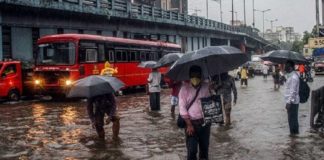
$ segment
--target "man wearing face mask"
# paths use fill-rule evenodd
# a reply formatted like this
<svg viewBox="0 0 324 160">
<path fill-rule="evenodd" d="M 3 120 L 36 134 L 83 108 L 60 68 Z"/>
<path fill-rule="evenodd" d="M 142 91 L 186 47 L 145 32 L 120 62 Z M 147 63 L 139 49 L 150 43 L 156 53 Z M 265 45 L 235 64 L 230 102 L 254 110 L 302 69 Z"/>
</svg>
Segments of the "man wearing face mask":
<svg viewBox="0 0 324 160">
<path fill-rule="evenodd" d="M 294 64 L 292 61 L 288 61 L 285 66 L 285 70 L 287 74 L 286 88 L 285 93 L 285 97 L 286 107 L 288 115 L 288 119 L 290 131 L 290 134 L 293 135 L 299 134 L 298 114 L 298 109 L 300 100 L 299 93 L 299 77 L 298 73 L 294 70 Z"/>
<path fill-rule="evenodd" d="M 198 66 L 191 66 L 189 72 L 190 82 L 187 82 L 182 85 L 179 94 L 179 106 L 180 114 L 186 123 L 185 133 L 186 137 L 187 155 L 188 160 L 197 160 L 198 145 L 199 147 L 199 159 L 208 159 L 208 152 L 210 132 L 210 125 L 203 126 L 204 120 L 203 121 L 202 108 L 200 98 L 206 97 L 210 96 L 209 88 L 209 84 L 202 79 L 202 69 Z"/>
</svg>

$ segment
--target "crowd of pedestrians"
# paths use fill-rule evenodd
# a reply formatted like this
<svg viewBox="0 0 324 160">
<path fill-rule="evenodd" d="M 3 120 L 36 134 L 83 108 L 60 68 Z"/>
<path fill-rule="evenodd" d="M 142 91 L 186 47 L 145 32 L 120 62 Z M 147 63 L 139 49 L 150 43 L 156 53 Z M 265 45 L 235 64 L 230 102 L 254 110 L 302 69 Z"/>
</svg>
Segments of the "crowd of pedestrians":
<svg viewBox="0 0 324 160">
<path fill-rule="evenodd" d="M 171 106 L 171 113 L 175 115 L 175 108 L 179 105 L 179 113 L 185 122 L 185 140 L 187 151 L 187 160 L 204 159 L 208 159 L 209 144 L 209 140 L 211 128 L 211 124 L 204 123 L 204 117 L 200 100 L 201 98 L 208 97 L 213 94 L 220 95 L 222 96 L 222 104 L 224 120 L 220 125 L 231 126 L 231 115 L 232 105 L 235 105 L 237 101 L 237 90 L 235 84 L 235 78 L 231 76 L 226 72 L 212 76 L 208 79 L 203 78 L 203 71 L 201 67 L 196 65 L 192 65 L 189 70 L 189 81 L 178 81 L 172 80 L 168 83 L 171 90 L 170 102 Z M 275 65 L 272 75 L 274 83 L 274 89 L 278 90 L 281 84 L 285 82 L 286 84 L 284 97 L 286 105 L 290 135 L 294 136 L 299 134 L 298 114 L 299 100 L 300 102 L 299 91 L 300 77 L 305 74 L 300 66 L 298 71 L 296 71 L 294 62 L 288 60 L 282 71 L 281 66 Z M 100 139 L 105 139 L 104 123 L 104 115 L 108 116 L 106 123 L 113 123 L 112 129 L 113 139 L 118 139 L 120 124 L 120 119 L 118 115 L 114 93 L 93 97 L 88 99 L 87 111 L 93 127 L 96 131 Z M 153 68 L 147 79 L 148 85 L 150 108 L 153 111 L 159 111 L 160 109 L 161 74 L 157 68 Z M 241 85 L 248 86 L 248 76 L 249 72 L 247 67 L 245 65 L 238 71 Z M 269 67 L 264 65 L 263 72 L 262 71 L 265 81 L 267 78 Z M 286 77 L 283 81 L 283 70 Z M 106 70 L 109 71 L 117 72 L 117 70 Z"/>
</svg>

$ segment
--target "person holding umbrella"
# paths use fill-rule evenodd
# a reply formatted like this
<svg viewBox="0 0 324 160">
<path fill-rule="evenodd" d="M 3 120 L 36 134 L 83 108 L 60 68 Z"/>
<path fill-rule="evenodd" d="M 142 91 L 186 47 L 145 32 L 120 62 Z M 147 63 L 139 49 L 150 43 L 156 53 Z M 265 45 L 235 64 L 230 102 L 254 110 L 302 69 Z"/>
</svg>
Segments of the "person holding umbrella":
<svg viewBox="0 0 324 160">
<path fill-rule="evenodd" d="M 209 87 L 209 83 L 204 82 L 202 76 L 202 69 L 198 66 L 194 65 L 190 67 L 189 72 L 190 82 L 187 82 L 182 85 L 179 94 L 179 110 L 181 117 L 185 120 L 186 126 L 185 130 L 187 151 L 187 160 L 197 160 L 198 144 L 199 146 L 199 159 L 208 159 L 209 141 L 210 134 L 210 130 L 211 124 L 203 125 L 204 121 L 202 112 L 202 108 L 199 98 L 206 97 L 210 96 Z M 187 108 L 191 108 L 188 111 Z"/>
<path fill-rule="evenodd" d="M 291 51 L 285 50 L 275 50 L 269 52 L 262 56 L 260 58 L 264 60 L 268 60 L 275 63 L 285 64 L 285 71 L 287 75 L 285 92 L 284 97 L 285 99 L 287 112 L 288 116 L 288 120 L 290 131 L 291 136 L 293 136 L 297 134 L 299 134 L 298 113 L 298 109 L 300 101 L 299 91 L 300 83 L 299 75 L 295 70 L 295 63 L 298 64 L 305 64 L 308 62 L 307 61 L 303 55 L 299 53 Z"/>
<path fill-rule="evenodd" d="M 158 70 L 157 68 L 152 68 L 152 72 L 149 75 L 148 80 L 147 78 L 148 83 L 150 99 L 150 104 L 151 110 L 155 111 L 160 110 L 160 93 L 161 89 L 160 85 L 161 79 L 161 74 Z"/>
<path fill-rule="evenodd" d="M 171 89 L 172 89 L 171 94 L 171 114 L 174 115 L 175 109 L 175 108 L 178 104 L 178 94 L 180 90 L 181 84 L 182 84 L 181 81 L 175 81 L 171 79 L 169 83 L 168 84 Z M 182 57 L 184 55 L 181 53 L 170 53 L 165 55 L 160 59 L 159 60 L 155 66 L 155 68 L 163 67 L 172 65 L 175 61 Z"/>
<path fill-rule="evenodd" d="M 210 46 L 196 51 L 190 52 L 185 54 L 173 64 L 167 74 L 168 77 L 177 81 L 185 81 L 182 85 L 179 94 L 179 107 L 180 117 L 178 120 L 184 119 L 186 125 L 185 129 L 187 152 L 187 160 L 193 160 L 197 159 L 198 146 L 199 144 L 199 159 L 208 159 L 210 128 L 211 123 L 206 123 L 204 126 L 205 120 L 203 116 L 203 111 L 201 98 L 210 97 L 210 82 L 203 81 L 211 76 L 230 71 L 240 66 L 248 61 L 248 57 L 238 49 L 230 46 Z"/>
<path fill-rule="evenodd" d="M 119 80 L 118 78 L 109 76 L 92 75 L 87 77 L 83 78 L 72 83 L 71 89 L 70 89 L 66 97 L 75 98 L 87 98 L 87 111 L 93 128 L 96 129 L 98 136 L 101 140 L 105 140 L 105 132 L 103 127 L 104 125 L 104 117 L 106 113 L 109 117 L 108 122 L 112 121 L 113 123 L 112 132 L 113 130 L 113 139 L 118 139 L 118 137 L 120 126 L 119 117 L 117 113 L 117 108 L 114 93 L 123 87 L 124 83 Z"/>
<path fill-rule="evenodd" d="M 91 121 L 91 123 L 94 129 L 96 129 L 97 134 L 100 139 L 105 139 L 104 122 L 104 120 L 105 112 L 109 118 L 108 119 L 108 124 L 111 120 L 113 123 L 112 129 L 113 135 L 113 139 L 118 139 L 119 130 L 120 128 L 120 124 L 119 120 L 120 120 L 119 116 L 117 114 L 116 103 L 114 95 L 112 93 L 108 93 L 110 94 L 101 95 L 94 97 L 88 98 L 87 103 L 87 109 L 88 115 Z"/>
</svg>

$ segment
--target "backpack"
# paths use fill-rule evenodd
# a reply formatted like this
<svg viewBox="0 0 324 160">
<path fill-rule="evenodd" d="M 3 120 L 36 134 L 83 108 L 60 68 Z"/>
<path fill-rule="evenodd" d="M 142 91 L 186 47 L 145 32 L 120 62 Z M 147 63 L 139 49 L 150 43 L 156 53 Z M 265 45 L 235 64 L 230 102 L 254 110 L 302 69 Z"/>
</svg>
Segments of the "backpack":
<svg viewBox="0 0 324 160">
<path fill-rule="evenodd" d="M 300 103 L 306 103 L 310 95 L 310 88 L 306 81 L 302 78 L 299 78 L 300 82 L 299 87 L 299 91 Z"/>
</svg>

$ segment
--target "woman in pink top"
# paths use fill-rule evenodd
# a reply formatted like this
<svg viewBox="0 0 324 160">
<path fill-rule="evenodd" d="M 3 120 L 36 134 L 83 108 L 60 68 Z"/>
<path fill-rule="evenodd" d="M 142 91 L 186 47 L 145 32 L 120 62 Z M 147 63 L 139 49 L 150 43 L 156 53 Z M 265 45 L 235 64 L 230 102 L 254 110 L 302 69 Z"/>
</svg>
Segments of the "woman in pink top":
<svg viewBox="0 0 324 160">
<path fill-rule="evenodd" d="M 210 96 L 209 88 L 209 84 L 203 81 L 202 76 L 202 69 L 198 66 L 191 66 L 189 71 L 190 81 L 183 84 L 180 90 L 179 95 L 179 106 L 180 114 L 184 119 L 186 123 L 185 133 L 186 135 L 187 157 L 188 160 L 196 160 L 197 158 L 198 144 L 199 146 L 199 159 L 208 159 L 208 152 L 210 132 L 210 125 L 203 125 L 204 121 L 203 120 L 202 109 L 201 105 L 200 98 Z M 190 103 L 194 100 L 190 108 L 189 107 Z M 196 98 L 194 101 L 195 96 Z"/>
</svg>

